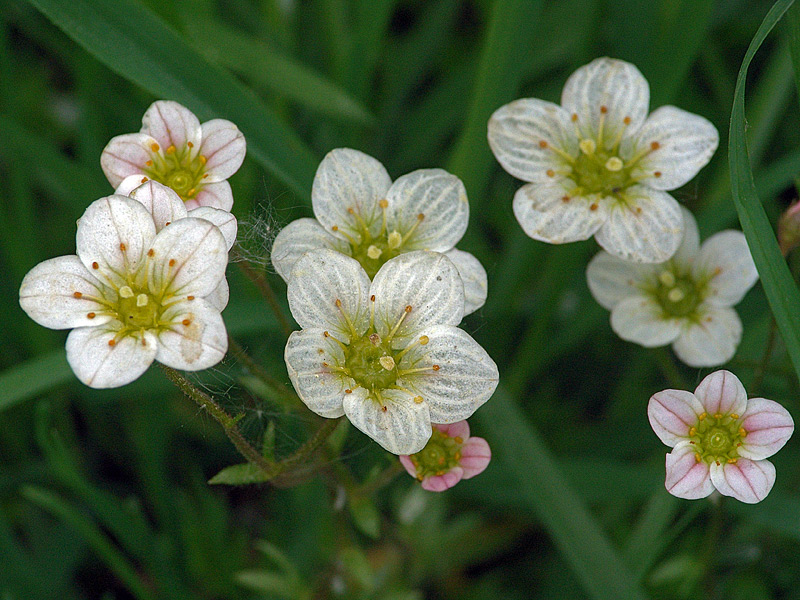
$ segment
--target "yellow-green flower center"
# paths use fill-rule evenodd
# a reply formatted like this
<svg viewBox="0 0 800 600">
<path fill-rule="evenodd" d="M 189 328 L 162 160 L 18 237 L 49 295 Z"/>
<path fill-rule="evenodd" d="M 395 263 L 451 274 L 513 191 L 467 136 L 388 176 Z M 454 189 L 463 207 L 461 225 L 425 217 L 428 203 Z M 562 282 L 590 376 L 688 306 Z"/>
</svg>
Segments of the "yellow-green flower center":
<svg viewBox="0 0 800 600">
<path fill-rule="evenodd" d="M 742 445 L 742 441 L 747 432 L 740 426 L 740 416 L 736 414 L 721 414 L 709 415 L 703 413 L 694 427 L 690 428 L 689 435 L 690 440 L 695 449 L 695 457 L 698 462 L 703 461 L 709 464 L 714 463 L 720 464 L 728 462 L 735 463 L 739 457 L 738 448 Z"/>
<path fill-rule="evenodd" d="M 344 367 L 349 375 L 360 386 L 371 391 L 386 389 L 394 385 L 397 379 L 397 371 L 395 359 L 395 354 L 388 343 L 380 338 L 378 334 L 373 331 L 352 342 L 346 347 Z"/>
<path fill-rule="evenodd" d="M 426 445 L 420 452 L 410 455 L 410 459 L 416 468 L 417 476 L 419 480 L 432 476 L 441 475 L 456 467 L 461 459 L 461 450 L 464 440 L 458 437 L 451 437 L 434 427 L 431 437 Z"/>
<path fill-rule="evenodd" d="M 123 286 L 118 291 L 119 298 L 116 310 L 118 318 L 126 328 L 131 330 L 150 329 L 157 327 L 162 308 L 161 303 L 147 291 L 130 286 Z"/>
<path fill-rule="evenodd" d="M 145 172 L 150 178 L 171 188 L 185 201 L 195 198 L 204 185 L 204 181 L 208 176 L 205 169 L 206 161 L 205 156 L 199 154 L 192 157 L 191 142 L 180 148 L 171 145 L 161 153 L 159 145 L 154 143 L 151 147 L 151 158 L 146 164 Z"/>
<path fill-rule="evenodd" d="M 574 164 L 572 177 L 582 191 L 581 195 L 598 195 L 602 197 L 612 196 L 619 198 L 623 192 L 637 181 L 631 174 L 636 163 L 625 164 L 619 156 L 613 151 L 606 150 L 601 146 L 596 148 L 594 143 L 588 144 L 591 140 L 583 140 L 581 145 L 582 151 L 576 159 Z M 587 154 L 583 151 L 584 147 L 591 151 Z"/>
</svg>

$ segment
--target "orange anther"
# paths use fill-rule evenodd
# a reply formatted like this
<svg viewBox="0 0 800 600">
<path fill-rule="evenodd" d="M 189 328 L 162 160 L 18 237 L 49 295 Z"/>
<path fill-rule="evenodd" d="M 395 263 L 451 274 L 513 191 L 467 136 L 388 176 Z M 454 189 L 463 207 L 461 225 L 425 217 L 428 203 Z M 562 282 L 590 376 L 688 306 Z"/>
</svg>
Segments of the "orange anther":
<svg viewBox="0 0 800 600">
<path fill-rule="evenodd" d="M 150 147 L 153 152 L 158 152 L 160 148 L 159 144 L 155 143 L 152 143 Z"/>
<path fill-rule="evenodd" d="M 574 112 L 571 116 L 571 120 L 574 122 L 576 122 L 578 119 L 579 118 L 577 114 L 575 113 Z"/>
<path fill-rule="evenodd" d="M 189 327 L 187 326 L 191 325 L 191 320 L 189 319 L 185 319 L 181 321 L 183 325 Z"/>
<path fill-rule="evenodd" d="M 97 269 L 99 269 L 99 264 L 97 262 L 93 262 L 92 264 L 92 268 L 96 270 Z"/>
<path fill-rule="evenodd" d="M 176 148 L 174 145 L 170 145 L 166 150 L 166 153 L 169 154 L 173 154 L 176 152 Z"/>
<path fill-rule="evenodd" d="M 196 298 L 194 297 L 196 296 L 190 295 L 188 297 L 187 295 L 187 300 L 192 301 Z"/>
<path fill-rule="evenodd" d="M 388 201 L 385 199 L 381 199 L 379 202 L 379 206 L 384 209 L 388 207 Z"/>
<path fill-rule="evenodd" d="M 79 299 L 82 297 L 82 293 L 78 291 L 75 291 L 73 294 L 74 298 Z"/>
<path fill-rule="evenodd" d="M 606 114 L 608 111 L 608 110 L 607 106 L 603 105 L 600 107 L 600 111 L 602 114 Z"/>
<path fill-rule="evenodd" d="M 631 122 L 631 118 L 628 116 L 627 116 L 623 119 L 623 123 L 626 125 L 629 125 Z"/>
<path fill-rule="evenodd" d="M 540 148 L 547 148 L 548 146 L 548 142 L 545 140 L 541 140 L 539 143 Z"/>
<path fill-rule="evenodd" d="M 147 177 L 143 177 L 140 181 L 140 183 L 144 184 L 145 183 L 149 180 Z"/>
<path fill-rule="evenodd" d="M 437 364 L 432 365 L 432 371 L 436 371 L 440 370 L 440 366 Z"/>
<path fill-rule="evenodd" d="M 125 244 L 124 243 L 120 243 L 119 247 L 121 251 L 125 252 L 126 250 L 127 249 Z"/>
<path fill-rule="evenodd" d="M 153 166 L 153 161 L 151 160 L 147 160 L 145 164 L 149 167 Z"/>
<path fill-rule="evenodd" d="M 116 341 L 113 338 L 108 341 L 108 346 L 112 347 L 116 345 Z"/>
<path fill-rule="evenodd" d="M 550 169 L 549 168 L 546 172 L 546 175 L 551 178 L 555 176 L 555 174 L 554 170 Z"/>
<path fill-rule="evenodd" d="M 654 175 L 656 178 L 660 178 L 662 175 L 663 174 L 659 171 L 655 171 L 654 174 Z"/>
<path fill-rule="evenodd" d="M 169 268 L 170 267 L 173 267 L 176 263 L 175 259 L 170 259 L 168 263 Z"/>
<path fill-rule="evenodd" d="M 370 301 L 375 302 L 375 296 L 374 294 L 370 296 Z"/>
<path fill-rule="evenodd" d="M 406 313 L 410 313 L 412 311 L 412 307 L 411 305 L 407 305 L 404 310 L 405 310 Z"/>
<path fill-rule="evenodd" d="M 654 141 L 650 143 L 651 150 L 658 150 L 660 147 L 660 143 L 656 141 Z"/>
<path fill-rule="evenodd" d="M 87 318 L 90 319 L 94 319 L 96 316 L 97 315 L 93 312 L 89 312 L 87 315 Z"/>
<path fill-rule="evenodd" d="M 561 198 L 562 202 L 567 203 L 569 202 L 571 198 L 568 196 L 566 195 Z"/>
<path fill-rule="evenodd" d="M 589 208 L 590 208 L 591 211 L 595 211 L 598 209 L 598 205 L 596 203 L 592 203 Z"/>
<path fill-rule="evenodd" d="M 199 154 L 198 159 L 202 164 L 206 164 L 207 160 L 207 159 L 204 155 L 200 155 Z"/>
<path fill-rule="evenodd" d="M 149 257 L 153 257 L 154 255 L 155 254 L 153 249 L 152 248 L 148 250 L 147 254 Z"/>
<path fill-rule="evenodd" d="M 189 141 L 188 140 L 187 145 L 189 148 L 193 148 L 194 146 L 193 142 Z"/>
</svg>

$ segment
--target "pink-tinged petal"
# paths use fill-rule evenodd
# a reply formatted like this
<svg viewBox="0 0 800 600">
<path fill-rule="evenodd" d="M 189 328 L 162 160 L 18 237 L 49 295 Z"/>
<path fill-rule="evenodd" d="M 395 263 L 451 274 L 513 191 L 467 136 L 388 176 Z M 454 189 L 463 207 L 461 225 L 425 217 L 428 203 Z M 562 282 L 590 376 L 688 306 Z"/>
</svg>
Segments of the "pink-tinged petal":
<svg viewBox="0 0 800 600">
<path fill-rule="evenodd" d="M 794 422 L 788 411 L 778 403 L 764 398 L 753 398 L 748 401 L 746 411 L 742 416 L 741 427 L 747 432 L 739 451 L 740 456 L 753 460 L 760 460 L 770 457 L 783 447 L 794 432 Z"/>
<path fill-rule="evenodd" d="M 488 443 L 485 439 L 478 437 L 469 438 L 462 446 L 461 451 L 462 459 L 458 462 L 463 470 L 463 479 L 469 479 L 483 472 L 488 465 L 491 459 L 491 451 Z"/>
<path fill-rule="evenodd" d="M 398 457 L 402 465 L 408 473 L 410 475 L 416 479 L 417 477 L 417 472 L 416 468 L 411 459 L 408 455 L 400 455 Z"/>
<path fill-rule="evenodd" d="M 152 104 L 145 113 L 142 120 L 143 126 L 141 132 L 150 135 L 159 143 L 163 150 L 172 145 L 181 150 L 189 141 L 197 148 L 201 140 L 201 128 L 198 118 L 188 109 L 175 101 L 157 101 Z"/>
<path fill-rule="evenodd" d="M 179 195 L 170 188 L 155 181 L 150 180 L 130 191 L 127 195 L 142 204 L 153 217 L 157 232 L 164 228 L 167 224 L 174 222 L 187 216 L 187 211 Z"/>
<path fill-rule="evenodd" d="M 770 461 L 764 460 L 754 461 L 744 458 L 740 458 L 734 463 L 713 463 L 710 470 L 712 482 L 718 491 L 724 495 L 733 497 L 745 503 L 752 504 L 757 503 L 764 499 L 773 487 L 776 477 L 775 467 Z"/>
<path fill-rule="evenodd" d="M 229 252 L 235 243 L 238 231 L 238 223 L 235 216 L 227 211 L 203 206 L 191 210 L 188 216 L 206 220 L 217 226 L 224 238 Z"/>
<path fill-rule="evenodd" d="M 467 440 L 470 436 L 470 431 L 468 423 L 466 420 L 462 420 L 448 424 L 433 424 L 433 427 L 439 430 L 439 431 L 452 438 L 459 437 L 463 440 Z"/>
<path fill-rule="evenodd" d="M 739 379 L 732 372 L 725 370 L 719 370 L 705 377 L 697 387 L 694 394 L 702 404 L 706 412 L 711 415 L 718 414 L 726 415 L 733 414 L 743 415 L 748 406 L 747 395 L 745 390 Z"/>
<path fill-rule="evenodd" d="M 661 441 L 672 448 L 681 441 L 689 437 L 689 428 L 697 425 L 699 416 L 705 410 L 694 394 L 682 390 L 668 389 L 653 395 L 650 399 L 648 406 L 648 417 L 652 428 Z"/>
<path fill-rule="evenodd" d="M 216 308 L 201 298 L 194 298 L 192 301 L 185 300 L 172 305 L 163 312 L 159 320 L 170 324 L 169 329 L 159 331 L 158 336 L 159 343 L 156 360 L 173 368 L 188 371 L 195 371 L 205 369 L 217 364 L 224 358 L 228 345 L 228 339 L 226 329 L 220 313 Z"/>
<path fill-rule="evenodd" d="M 140 335 L 128 335 L 116 340 L 117 329 L 109 327 L 114 325 L 120 326 L 118 322 L 113 321 L 105 326 L 93 327 L 80 327 L 70 332 L 66 344 L 67 360 L 78 379 L 86 385 L 98 389 L 119 387 L 135 380 L 146 371 L 154 359 L 157 351 L 157 342 L 155 336 L 148 331 Z"/>
<path fill-rule="evenodd" d="M 138 187 L 151 180 L 140 172 L 135 174 L 127 176 L 116 188 L 114 191 L 114 195 L 130 196 L 131 192 Z"/>
<path fill-rule="evenodd" d="M 215 119 L 202 124 L 202 143 L 200 152 L 206 159 L 205 168 L 211 182 L 218 182 L 229 178 L 239 169 L 245 157 L 246 151 L 246 143 L 243 135 L 236 125 L 229 121 L 221 119 Z"/>
<path fill-rule="evenodd" d="M 694 447 L 687 442 L 682 442 L 674 447 L 672 452 L 666 455 L 666 472 L 665 487 L 670 494 L 683 499 L 697 499 L 706 497 L 712 493 L 714 489 L 709 473 L 709 465 L 696 459 Z"/>
<path fill-rule="evenodd" d="M 731 308 L 719 308 L 708 305 L 701 305 L 698 310 L 700 317 L 697 321 L 685 321 L 685 327 L 673 345 L 673 350 L 680 360 L 689 366 L 697 368 L 719 366 L 729 361 L 734 355 L 742 335 L 742 324 L 735 310 Z"/>
<path fill-rule="evenodd" d="M 119 135 L 111 139 L 102 152 L 101 157 L 101 167 L 111 185 L 116 189 L 128 176 L 137 175 L 143 176 L 147 161 L 151 159 L 151 146 L 158 142 L 149 135 L 141 133 Z"/>
<path fill-rule="evenodd" d="M 461 468 L 457 466 L 442 475 L 438 475 L 425 478 L 421 483 L 421 487 L 427 491 L 438 492 L 442 492 L 455 486 L 463 477 L 463 472 Z"/>
<path fill-rule="evenodd" d="M 218 181 L 220 182 L 204 184 L 194 199 L 190 199 L 186 201 L 186 206 L 187 210 L 191 210 L 201 206 L 207 206 L 227 211 L 231 210 L 234 201 L 230 184 L 226 181 Z"/>
</svg>

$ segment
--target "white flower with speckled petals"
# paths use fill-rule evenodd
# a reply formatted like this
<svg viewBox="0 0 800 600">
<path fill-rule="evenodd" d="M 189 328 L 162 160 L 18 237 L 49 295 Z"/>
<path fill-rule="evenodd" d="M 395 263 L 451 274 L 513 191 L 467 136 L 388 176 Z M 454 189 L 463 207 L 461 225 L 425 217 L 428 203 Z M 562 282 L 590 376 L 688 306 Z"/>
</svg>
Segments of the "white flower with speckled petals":
<svg viewBox="0 0 800 600">
<path fill-rule="evenodd" d="M 441 253 L 422 251 L 407 252 L 386 262 L 371 281 L 358 261 L 330 249 L 308 251 L 296 262 L 288 284 L 288 299 L 292 314 L 303 329 L 290 335 L 284 356 L 291 381 L 300 398 L 313 412 L 330 419 L 345 415 L 359 429 L 393 454 L 412 454 L 421 450 L 432 435 L 432 423 L 450 424 L 466 419 L 492 395 L 498 383 L 498 368 L 482 347 L 456 325 L 462 320 L 464 298 L 462 281 L 453 263 Z"/>
<path fill-rule="evenodd" d="M 465 188 L 459 178 L 440 169 L 421 169 L 400 177 L 393 184 L 382 163 L 357 150 L 342 148 L 330 151 L 318 168 L 312 188 L 312 204 L 316 219 L 304 218 L 293 221 L 278 234 L 273 245 L 271 259 L 276 271 L 287 281 L 297 260 L 306 252 L 313 249 L 328 248 L 355 258 L 372 278 L 388 260 L 403 253 L 415 250 L 429 250 L 445 253 L 457 268 L 463 281 L 466 301 L 464 314 L 471 314 L 485 303 L 487 295 L 487 275 L 480 263 L 472 254 L 453 248 L 467 230 L 469 207 Z"/>
<path fill-rule="evenodd" d="M 678 247 L 683 229 L 679 204 L 666 192 L 686 184 L 710 159 L 718 145 L 718 130 L 706 119 L 669 105 L 649 113 L 649 85 L 634 64 L 602 57 L 577 70 L 568 79 L 562 92 L 561 105 L 533 98 L 519 99 L 498 109 L 488 121 L 488 141 L 496 157 L 507 172 L 529 183 L 518 190 L 513 201 L 514 214 L 527 235 L 535 239 L 557 244 L 587 239 L 593 236 L 608 253 L 633 262 L 658 263 L 669 259 Z"/>
<path fill-rule="evenodd" d="M 117 194 L 126 195 L 134 188 L 151 179 L 168 186 L 176 192 L 186 204 L 187 209 L 208 206 L 229 211 L 233 204 L 233 196 L 227 179 L 239 169 L 247 152 L 244 137 L 235 124 L 223 119 L 214 119 L 201 124 L 195 115 L 179 103 L 171 101 L 157 101 L 148 108 L 142 120 L 143 125 L 140 133 L 126 134 L 114 137 L 103 150 L 101 157 L 101 167 Z"/>
<path fill-rule="evenodd" d="M 758 279 L 758 275 L 743 234 L 738 231 L 728 230 L 713 235 L 700 246 L 696 221 L 688 210 L 683 209 L 685 228 L 681 245 L 670 261 L 654 265 L 634 264 L 602 252 L 593 258 L 587 269 L 588 285 L 595 299 L 604 307 L 611 310 L 611 327 L 620 337 L 647 347 L 671 345 L 679 359 L 693 367 L 719 366 L 732 358 L 741 339 L 742 324 L 734 308 Z"/>
<path fill-rule="evenodd" d="M 177 219 L 167 226 L 150 213 L 143 203 L 125 196 L 114 195 L 94 201 L 79 220 L 76 239 L 77 255 L 57 257 L 40 263 L 25 276 L 20 289 L 20 305 L 33 320 L 50 329 L 72 329 L 66 341 L 67 360 L 78 378 L 87 385 L 96 388 L 119 387 L 136 379 L 156 360 L 173 368 L 192 371 L 208 368 L 222 360 L 227 349 L 227 333 L 219 310 L 208 298 L 221 286 L 228 260 L 226 241 L 219 228 L 208 220 L 190 217 Z"/>
</svg>

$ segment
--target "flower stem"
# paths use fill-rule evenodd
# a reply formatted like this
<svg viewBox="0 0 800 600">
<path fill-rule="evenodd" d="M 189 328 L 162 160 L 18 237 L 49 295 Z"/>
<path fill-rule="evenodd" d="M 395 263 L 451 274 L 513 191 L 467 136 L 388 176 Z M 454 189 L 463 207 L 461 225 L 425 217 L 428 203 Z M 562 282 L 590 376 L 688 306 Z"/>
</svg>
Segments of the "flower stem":
<svg viewBox="0 0 800 600">
<path fill-rule="evenodd" d="M 703 578 L 704 596 L 710 598 L 714 596 L 715 572 L 714 568 L 716 562 L 715 557 L 722 529 L 724 496 L 719 495 L 716 499 L 716 501 L 712 499 L 712 506 L 711 521 L 706 531 L 704 558 L 705 573 Z"/>
<path fill-rule="evenodd" d="M 293 330 L 286 317 L 269 282 L 264 274 L 255 269 L 240 252 L 234 247 L 232 250 L 232 260 L 236 261 L 240 269 L 249 280 L 256 286 L 271 308 L 285 337 L 288 338 Z"/>
<path fill-rule="evenodd" d="M 237 359 L 241 360 L 247 370 L 252 375 L 274 390 L 275 392 L 289 400 L 294 406 L 299 407 L 302 403 L 298 397 L 287 389 L 281 382 L 274 378 L 259 364 L 254 360 L 240 344 L 229 335 L 228 337 L 229 345 L 229 349 Z"/>
<path fill-rule="evenodd" d="M 333 419 L 325 419 L 321 426 L 317 430 L 302 446 L 291 455 L 280 461 L 281 471 L 289 470 L 301 463 L 315 452 L 328 438 L 335 430 L 340 423 L 342 418 L 340 417 Z"/>
</svg>

